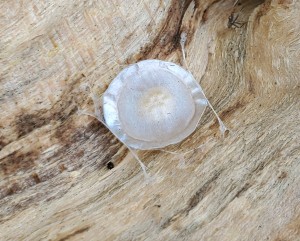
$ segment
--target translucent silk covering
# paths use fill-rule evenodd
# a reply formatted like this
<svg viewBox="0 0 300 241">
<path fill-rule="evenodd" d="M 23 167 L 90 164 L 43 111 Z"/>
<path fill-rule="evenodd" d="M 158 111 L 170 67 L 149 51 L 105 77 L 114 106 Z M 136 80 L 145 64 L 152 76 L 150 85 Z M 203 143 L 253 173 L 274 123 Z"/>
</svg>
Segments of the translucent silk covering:
<svg viewBox="0 0 300 241">
<path fill-rule="evenodd" d="M 174 63 L 157 60 L 145 60 L 132 65 L 122 70 L 119 74 L 112 82 L 106 91 L 103 96 L 103 113 L 105 122 L 110 130 L 126 145 L 135 149 L 146 150 L 160 148 L 180 142 L 194 131 L 207 105 L 207 101 L 203 94 L 200 86 L 190 73 Z"/>
</svg>

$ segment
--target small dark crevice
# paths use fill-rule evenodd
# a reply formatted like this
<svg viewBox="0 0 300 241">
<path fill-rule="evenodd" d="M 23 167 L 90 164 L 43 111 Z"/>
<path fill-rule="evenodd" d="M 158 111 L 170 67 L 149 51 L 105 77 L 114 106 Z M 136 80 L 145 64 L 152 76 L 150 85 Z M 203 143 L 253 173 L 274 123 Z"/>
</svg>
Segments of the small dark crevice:
<svg viewBox="0 0 300 241">
<path fill-rule="evenodd" d="M 250 183 L 246 183 L 236 194 L 234 197 L 234 198 L 238 198 L 239 197 L 251 187 L 251 184 Z"/>
<path fill-rule="evenodd" d="M 107 168 L 108 169 L 110 170 L 114 168 L 114 163 L 110 161 L 106 164 Z"/>
<path fill-rule="evenodd" d="M 36 173 L 32 173 L 31 176 L 35 183 L 37 184 L 41 182 L 41 180 L 38 174 Z"/>
<path fill-rule="evenodd" d="M 65 241 L 71 238 L 72 238 L 77 235 L 87 231 L 91 228 L 90 227 L 87 227 L 79 229 L 68 235 L 67 235 L 64 237 L 58 240 L 61 241 Z"/>
<path fill-rule="evenodd" d="M 194 194 L 190 200 L 188 205 L 185 211 L 187 215 L 193 209 L 201 202 L 206 195 L 211 189 L 215 184 L 215 182 L 218 178 L 220 175 L 222 171 L 219 171 L 210 179 Z"/>
</svg>

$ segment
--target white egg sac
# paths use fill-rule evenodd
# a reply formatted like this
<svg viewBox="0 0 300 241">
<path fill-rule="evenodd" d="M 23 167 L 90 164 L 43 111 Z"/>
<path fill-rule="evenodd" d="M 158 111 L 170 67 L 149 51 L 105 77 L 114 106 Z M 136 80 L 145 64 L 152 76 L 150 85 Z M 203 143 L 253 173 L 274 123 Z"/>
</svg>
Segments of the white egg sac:
<svg viewBox="0 0 300 241">
<path fill-rule="evenodd" d="M 207 101 L 200 86 L 191 74 L 179 66 L 173 63 L 157 60 L 145 60 L 132 65 L 122 70 L 119 74 L 112 82 L 103 95 L 103 113 L 105 122 L 109 129 L 127 146 L 135 149 L 146 150 L 160 148 L 180 142 L 195 130 L 202 115 L 207 105 Z"/>
</svg>

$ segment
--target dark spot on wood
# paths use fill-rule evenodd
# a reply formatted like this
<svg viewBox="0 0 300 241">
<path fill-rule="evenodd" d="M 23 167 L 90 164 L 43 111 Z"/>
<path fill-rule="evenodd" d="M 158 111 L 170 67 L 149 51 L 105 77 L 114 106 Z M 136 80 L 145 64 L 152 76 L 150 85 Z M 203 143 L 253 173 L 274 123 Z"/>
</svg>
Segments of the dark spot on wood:
<svg viewBox="0 0 300 241">
<path fill-rule="evenodd" d="M 8 144 L 4 139 L 4 137 L 0 137 L 0 151 Z"/>
<path fill-rule="evenodd" d="M 218 172 L 210 179 L 199 189 L 198 190 L 192 197 L 189 202 L 187 209 L 185 211 L 187 214 L 199 204 L 203 199 L 206 195 L 211 189 L 215 183 L 215 182 L 218 178 L 220 176 L 221 172 Z"/>
<path fill-rule="evenodd" d="M 86 228 L 82 228 L 77 230 L 72 233 L 67 235 L 64 237 L 58 240 L 61 241 L 65 241 L 71 238 L 72 238 L 77 235 L 87 231 L 91 228 L 89 227 L 84 227 Z"/>
<path fill-rule="evenodd" d="M 252 77 L 250 76 L 249 76 L 248 80 L 247 84 L 248 82 L 248 90 L 250 94 L 254 94 L 255 88 L 254 89 L 255 84 Z"/>
<path fill-rule="evenodd" d="M 59 47 L 58 46 L 55 40 L 52 36 L 49 36 L 49 38 L 52 44 L 55 49 Z"/>
<path fill-rule="evenodd" d="M 236 111 L 241 108 L 244 107 L 245 103 L 241 101 L 239 101 L 232 106 L 228 108 L 220 114 L 220 118 L 223 119 L 227 118 L 231 115 Z"/>
<path fill-rule="evenodd" d="M 16 193 L 20 193 L 22 191 L 39 183 L 43 182 L 52 178 L 56 176 L 60 173 L 57 169 L 58 168 L 53 167 L 53 168 L 45 170 L 45 172 L 37 174 L 36 172 L 32 173 L 26 177 L 24 178 L 18 178 L 18 180 L 11 182 L 10 181 L 4 185 L 0 186 L 0 199 L 10 195 L 12 195 Z M 42 197 L 43 196 L 39 197 L 42 198 Z"/>
<path fill-rule="evenodd" d="M 107 162 L 111 160 L 112 156 L 116 154 L 122 144 L 119 142 L 117 140 L 112 133 L 110 133 L 107 129 L 102 123 L 95 119 L 91 117 L 91 122 L 89 122 L 86 128 L 79 128 L 75 127 L 71 121 L 67 121 L 57 128 L 54 134 L 54 137 L 59 140 L 63 147 L 56 151 L 53 155 L 54 155 L 57 160 L 59 157 L 64 158 L 66 152 L 71 148 L 74 154 L 73 153 L 70 157 L 73 161 L 68 162 L 64 161 L 64 165 L 68 165 L 68 171 L 76 170 L 80 168 L 84 165 L 93 165 L 97 169 L 105 167 Z M 95 151 L 98 150 L 101 157 L 101 161 L 92 158 L 89 160 L 83 160 L 83 155 L 91 156 L 82 146 L 87 142 L 93 143 L 95 149 L 94 150 L 92 155 L 96 155 Z M 64 168 L 60 168 L 60 172 L 64 171 Z M 90 160 L 95 163 L 89 163 Z M 49 157 L 50 159 L 53 157 Z"/>
<path fill-rule="evenodd" d="M 73 153 L 73 157 L 76 158 L 80 158 L 84 156 L 84 150 L 83 149 L 78 151 L 74 154 Z"/>
<path fill-rule="evenodd" d="M 114 163 L 110 162 L 107 163 L 107 168 L 111 170 L 112 169 L 114 168 Z"/>
<path fill-rule="evenodd" d="M 31 176 L 35 182 L 37 184 L 41 182 L 41 181 L 37 173 L 32 173 Z"/>
<path fill-rule="evenodd" d="M 279 180 L 284 179 L 288 176 L 287 173 L 288 172 L 282 171 L 278 177 L 278 179 L 281 179 Z"/>
<path fill-rule="evenodd" d="M 262 162 L 257 165 L 257 166 L 253 171 L 253 173 L 256 173 L 257 171 L 257 173 L 263 170 L 266 165 L 266 163 Z"/>
<path fill-rule="evenodd" d="M 82 129 L 77 129 L 72 121 L 67 121 L 63 123 L 55 130 L 54 137 L 59 140 L 59 141 L 63 146 L 67 148 L 68 147 L 73 143 L 75 143 L 84 139 L 85 139 L 84 130 Z"/>
<path fill-rule="evenodd" d="M 62 172 L 66 170 L 66 168 L 64 164 L 60 164 L 59 167 L 60 172 Z"/>
<path fill-rule="evenodd" d="M 18 116 L 15 122 L 16 130 L 19 138 L 31 132 L 35 129 L 39 128 L 45 125 L 54 120 L 64 122 L 66 119 L 77 111 L 77 106 L 75 105 L 73 100 L 78 95 L 71 95 L 72 91 L 77 88 L 77 86 L 81 81 L 81 79 L 86 75 L 82 74 L 74 80 L 72 85 L 64 91 L 61 95 L 61 101 L 56 102 L 52 107 L 51 110 L 45 109 L 41 110 L 36 113 L 29 113 L 25 110 Z"/>
<path fill-rule="evenodd" d="M 105 134 L 109 133 L 109 131 L 102 123 L 97 120 L 94 120 L 86 127 L 85 132 L 85 133 L 89 133 L 92 134 L 96 132 L 100 131 L 101 134 Z"/>
<path fill-rule="evenodd" d="M 35 167 L 35 161 L 38 157 L 40 153 L 38 150 L 33 150 L 35 151 L 30 151 L 25 153 L 19 152 L 21 151 L 16 151 L 7 156 L 3 158 L 0 164 L 0 171 L 5 175 L 9 175 L 15 173 L 19 171 L 25 171 L 31 169 L 34 165 Z"/>
<path fill-rule="evenodd" d="M 77 107 L 73 104 L 73 106 L 70 101 L 67 101 L 62 104 L 63 103 L 58 103 L 57 106 L 53 106 L 52 110 L 51 111 L 47 110 L 42 110 L 40 111 L 36 114 L 27 114 L 29 113 L 22 114 L 18 116 L 16 121 L 15 122 L 16 130 L 18 135 L 18 139 L 41 127 L 48 124 L 49 122 L 54 120 L 64 122 L 69 116 L 73 114 L 77 111 Z"/>
<path fill-rule="evenodd" d="M 207 21 L 208 17 L 208 8 L 204 10 L 201 21 L 204 23 Z"/>
<path fill-rule="evenodd" d="M 64 104 L 60 103 L 60 105 L 59 107 L 55 107 L 55 111 L 51 112 L 53 113 L 48 113 L 49 115 L 48 120 L 49 118 L 49 122 L 52 120 L 56 120 L 62 122 L 66 121 L 69 117 L 77 112 L 78 109 L 71 101 L 67 102 L 67 100 Z"/>
<path fill-rule="evenodd" d="M 174 215 L 166 220 L 161 226 L 162 229 L 164 229 L 168 227 L 180 217 L 184 212 L 185 211 L 180 211 L 178 212 Z"/>
<path fill-rule="evenodd" d="M 107 150 L 111 148 L 111 146 L 118 144 L 119 148 L 121 145 L 121 144 L 118 140 L 102 123 L 97 120 L 94 119 L 86 128 L 84 131 L 85 135 L 85 138 L 88 139 L 90 135 L 98 134 L 96 135 L 102 138 L 97 138 L 99 142 L 100 145 Z"/>
<path fill-rule="evenodd" d="M 225 129 L 224 136 L 225 138 L 228 137 L 229 133 L 231 132 L 227 129 L 226 131 Z"/>
<path fill-rule="evenodd" d="M 18 138 L 20 138 L 33 131 L 33 130 L 41 127 L 47 123 L 47 120 L 42 116 L 38 114 L 37 115 L 31 114 L 22 114 L 24 115 L 20 115 L 15 123 L 18 135 Z"/>
<path fill-rule="evenodd" d="M 238 101 L 238 102 L 233 105 L 234 106 L 229 107 L 225 110 L 219 114 L 219 117 L 223 120 L 230 117 L 232 115 L 239 109 L 245 106 L 245 105 L 244 101 Z M 212 125 L 209 126 L 209 129 L 216 129 L 219 125 L 218 119 L 216 117 Z M 229 133 L 229 129 L 227 133 L 226 131 L 224 132 L 226 138 Z"/>
<path fill-rule="evenodd" d="M 3 195 L 2 198 L 6 196 L 9 196 L 14 194 L 21 190 L 21 189 L 20 185 L 16 182 L 13 183 L 9 186 L 8 187 L 6 193 L 6 195 Z"/>
</svg>

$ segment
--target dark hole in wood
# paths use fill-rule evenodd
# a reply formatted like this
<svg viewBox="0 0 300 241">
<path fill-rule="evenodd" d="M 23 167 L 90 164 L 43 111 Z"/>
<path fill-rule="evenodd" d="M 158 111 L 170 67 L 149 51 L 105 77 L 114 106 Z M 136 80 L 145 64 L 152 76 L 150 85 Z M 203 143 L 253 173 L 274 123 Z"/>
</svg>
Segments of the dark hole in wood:
<svg viewBox="0 0 300 241">
<path fill-rule="evenodd" d="M 110 169 L 110 170 L 114 168 L 114 164 L 112 162 L 108 162 L 107 164 L 107 168 Z"/>
</svg>

